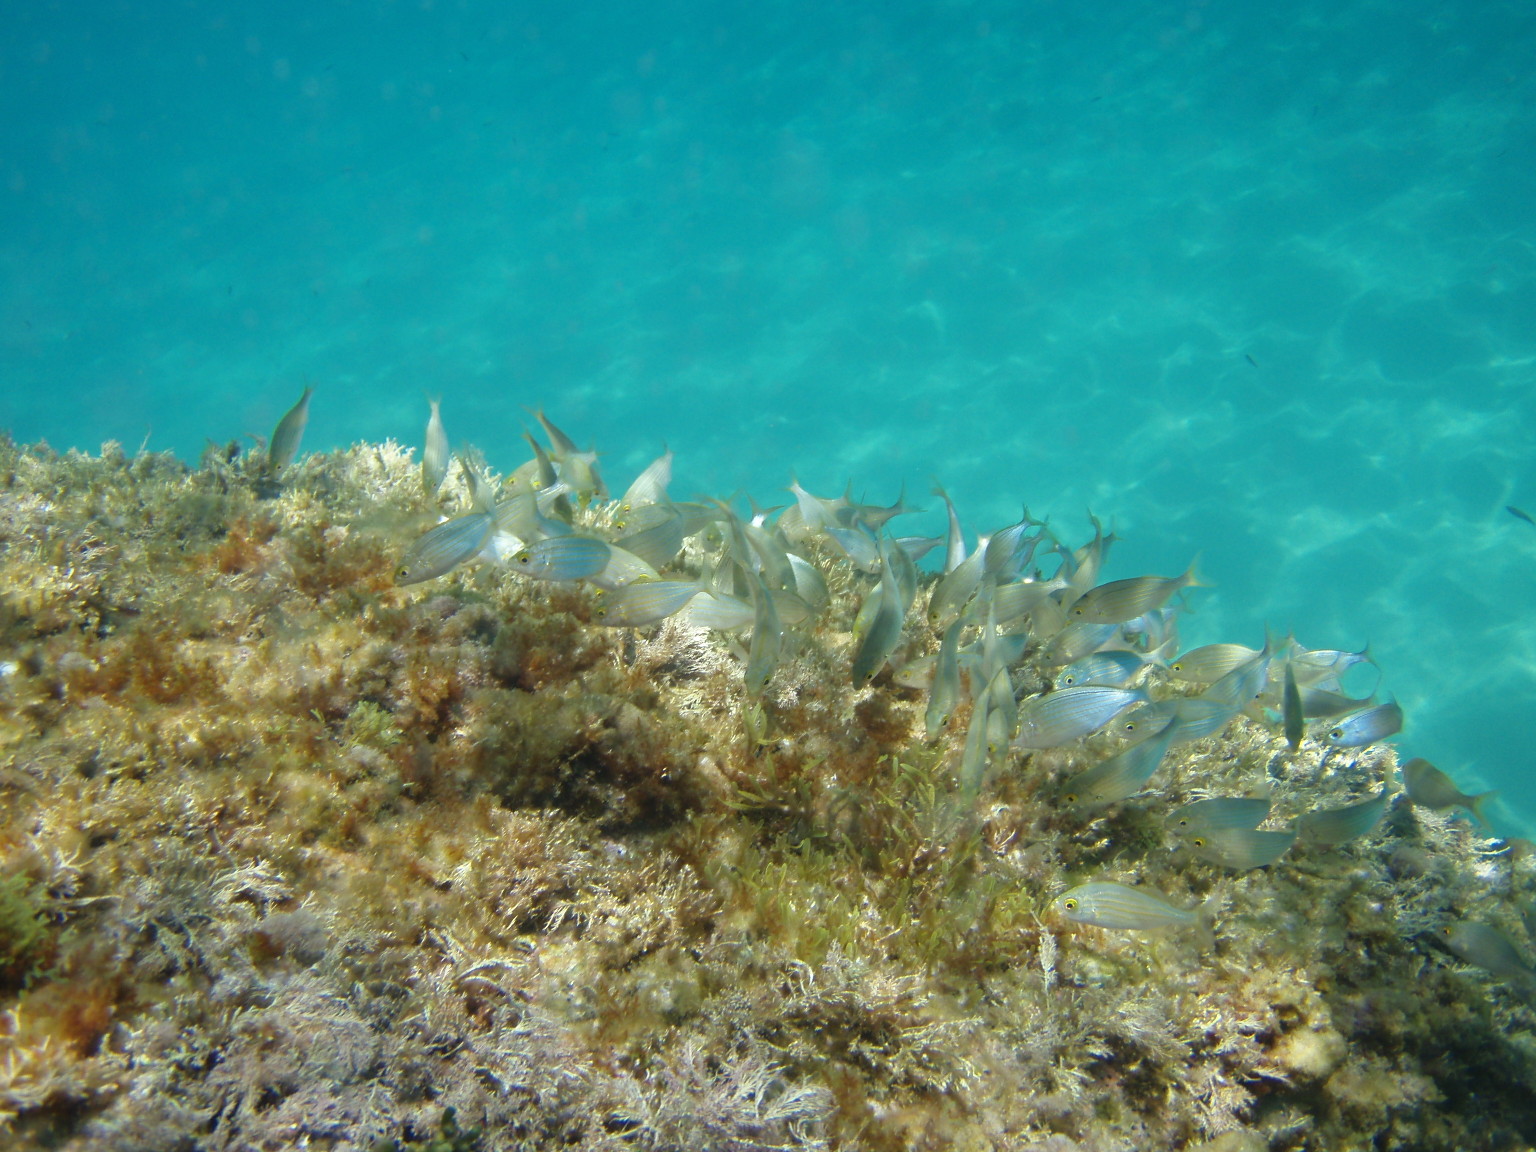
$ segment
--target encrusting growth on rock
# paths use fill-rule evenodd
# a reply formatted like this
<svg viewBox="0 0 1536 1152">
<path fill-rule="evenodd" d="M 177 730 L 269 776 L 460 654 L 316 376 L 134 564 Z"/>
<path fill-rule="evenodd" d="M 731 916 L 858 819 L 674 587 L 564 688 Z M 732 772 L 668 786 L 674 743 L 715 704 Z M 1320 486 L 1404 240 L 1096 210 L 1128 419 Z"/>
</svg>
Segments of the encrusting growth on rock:
<svg viewBox="0 0 1536 1152">
<path fill-rule="evenodd" d="M 660 624 L 608 627 L 592 581 L 521 577 L 510 554 L 466 561 L 427 582 L 396 584 L 401 559 L 433 525 L 472 506 L 462 483 L 427 484 L 411 452 L 391 442 L 292 459 L 276 479 L 264 458 L 211 450 L 195 469 L 162 455 L 56 453 L 0 441 L 0 1125 L 9 1149 L 749 1149 L 1510 1148 L 1536 1140 L 1532 1006 L 1475 948 L 1444 949 L 1445 924 L 1482 924 L 1526 958 L 1531 861 L 1503 852 L 1457 812 L 1412 806 L 1388 745 L 1333 749 L 1310 734 L 1288 744 L 1279 699 L 1291 647 L 1274 644 L 1213 683 L 1187 682 L 1123 622 L 1067 617 L 1108 542 L 1075 552 L 1026 520 L 1007 559 L 947 582 L 944 607 L 889 527 L 806 494 L 793 507 L 801 527 L 699 505 L 654 515 L 658 468 L 639 507 L 606 501 L 589 452 L 583 482 L 548 500 L 503 481 L 495 519 L 635 548 L 661 579 L 700 582 Z M 1194 854 L 1163 825 L 1169 810 L 1204 796 L 1266 796 L 1268 831 L 1383 795 L 1385 812 L 1340 844 L 1300 839 L 1273 863 L 1238 870 Z M 1141 654 L 1102 665 L 1131 675 L 1130 709 L 1069 735 L 1016 742 L 1019 708 L 1034 716 L 1062 667 L 1109 645 Z M 1054 915 L 1052 901 L 1088 882 L 1143 888 L 1169 910 L 1136 932 Z M 1099 804 L 1069 802 L 1073 777 L 1175 722 L 1158 762 Z M 921 666 L 957 619 L 962 630 L 934 719 Z M 1301 704 L 1318 710 L 1327 686 L 1291 673 Z M 639 569 L 609 565 L 597 578 L 623 588 Z M 624 611 L 656 610 L 630 593 Z"/>
</svg>

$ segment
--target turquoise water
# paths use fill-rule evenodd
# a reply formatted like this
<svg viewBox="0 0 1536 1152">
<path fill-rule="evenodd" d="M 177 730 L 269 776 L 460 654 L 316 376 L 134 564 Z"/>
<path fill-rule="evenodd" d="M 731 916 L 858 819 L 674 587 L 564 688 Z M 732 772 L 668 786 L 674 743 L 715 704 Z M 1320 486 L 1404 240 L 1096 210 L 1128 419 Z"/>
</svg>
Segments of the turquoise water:
<svg viewBox="0 0 1536 1152">
<path fill-rule="evenodd" d="M 267 433 L 307 383 L 316 391 L 306 450 L 387 437 L 419 442 L 427 393 L 442 393 L 448 429 L 506 468 L 523 458 L 524 405 L 542 405 L 579 440 L 595 442 L 617 487 L 668 443 L 678 454 L 676 493 L 746 491 L 775 502 L 793 469 L 812 490 L 855 489 L 888 503 L 904 481 L 941 525 L 928 486 L 942 479 L 975 532 L 1014 521 L 1021 501 L 1074 543 L 1087 537 L 1090 507 L 1122 534 L 1107 575 L 1180 572 L 1196 552 L 1215 589 L 1195 594 L 1185 642 L 1261 642 L 1266 622 L 1314 647 L 1372 647 L 1408 717 L 1399 747 L 1512 800 L 1505 827 L 1526 829 L 1536 687 L 1536 529 L 1506 514 L 1507 503 L 1536 510 L 1536 11 L 1529 3 L 891 5 L 545 4 L 9 5 L 0 56 L 0 422 L 19 439 L 94 450 L 108 438 L 196 458 L 206 440 Z"/>
</svg>

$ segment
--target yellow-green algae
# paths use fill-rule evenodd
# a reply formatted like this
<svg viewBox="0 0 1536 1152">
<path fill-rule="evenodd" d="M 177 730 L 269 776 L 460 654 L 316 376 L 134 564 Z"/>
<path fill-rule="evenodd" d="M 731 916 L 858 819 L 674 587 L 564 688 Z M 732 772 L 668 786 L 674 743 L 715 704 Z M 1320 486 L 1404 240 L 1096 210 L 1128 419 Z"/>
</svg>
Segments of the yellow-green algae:
<svg viewBox="0 0 1536 1152">
<path fill-rule="evenodd" d="M 797 642 L 760 702 L 745 699 L 739 662 L 716 637 L 672 623 L 638 634 L 594 626 L 591 593 L 473 565 L 420 588 L 392 585 L 397 558 L 439 515 L 406 451 L 390 443 L 301 459 L 276 482 L 262 460 L 213 451 L 193 470 L 164 455 L 62 454 L 0 442 L 0 1135 L 7 1147 L 130 1150 L 427 1147 L 661 1149 L 1296 1149 L 1528 1147 L 1535 1136 L 1533 1013 L 1511 989 L 1426 947 L 1427 930 L 1459 915 L 1489 920 L 1527 944 L 1517 909 L 1534 865 L 1499 855 L 1464 822 L 1410 809 L 1398 794 L 1386 821 L 1366 840 L 1235 875 L 1166 850 L 1159 801 L 1118 805 L 1092 821 L 1052 802 L 1060 780 L 1090 761 L 1079 748 L 1016 756 L 962 812 L 953 775 L 965 724 L 927 746 L 921 695 L 889 684 L 853 688 L 848 630 L 865 583 L 831 565 L 834 605 Z M 1358 799 L 1394 773 L 1389 748 L 1329 759 L 1310 741 L 1293 754 L 1274 727 L 1240 718 L 1220 736 L 1177 749 L 1158 782 L 1181 797 L 1273 784 L 1277 817 Z M 1093 877 L 1135 878 L 1216 914 L 1213 949 L 1184 934 L 1111 934 L 1037 919 L 1063 887 Z"/>
</svg>

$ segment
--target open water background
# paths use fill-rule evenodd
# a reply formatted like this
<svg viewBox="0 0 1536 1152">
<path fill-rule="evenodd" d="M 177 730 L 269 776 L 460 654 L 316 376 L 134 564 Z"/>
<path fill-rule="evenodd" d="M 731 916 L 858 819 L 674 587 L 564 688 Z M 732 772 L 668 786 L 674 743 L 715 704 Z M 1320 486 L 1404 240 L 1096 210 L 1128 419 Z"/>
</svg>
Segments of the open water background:
<svg viewBox="0 0 1536 1152">
<path fill-rule="evenodd" d="M 618 489 L 666 443 L 677 451 L 676 494 L 747 492 L 776 503 L 792 469 L 812 491 L 854 490 L 888 503 L 903 482 L 930 510 L 900 530 L 941 530 L 932 479 L 945 483 L 973 532 L 1015 521 L 1021 501 L 1074 544 L 1088 537 L 1090 507 L 1121 533 L 1106 576 L 1180 572 L 1196 552 L 1214 589 L 1193 594 L 1185 642 L 1261 642 L 1265 622 L 1313 647 L 1372 647 L 1409 719 L 1398 745 L 1510 800 L 1502 826 L 1529 832 L 1536 747 L 1536 530 L 1503 509 L 1536 502 L 1536 6 L 1515 2 L 893 3 L 350 3 L 12 3 L 0 43 L 0 423 L 18 439 L 94 451 L 109 438 L 196 458 L 207 440 L 267 433 L 307 383 L 317 388 L 305 449 L 390 437 L 418 444 L 429 394 L 442 394 L 450 436 L 473 441 L 503 469 L 521 461 L 528 404 L 599 449 Z"/>
</svg>

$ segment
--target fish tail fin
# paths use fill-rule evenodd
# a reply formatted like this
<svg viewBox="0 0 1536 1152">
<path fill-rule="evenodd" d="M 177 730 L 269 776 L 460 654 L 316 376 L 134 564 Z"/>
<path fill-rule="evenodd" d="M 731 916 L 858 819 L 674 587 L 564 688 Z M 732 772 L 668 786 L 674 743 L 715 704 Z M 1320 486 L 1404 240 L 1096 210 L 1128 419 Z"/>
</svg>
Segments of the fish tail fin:
<svg viewBox="0 0 1536 1152">
<path fill-rule="evenodd" d="M 1198 552 L 1181 578 L 1182 587 L 1186 588 L 1195 587 L 1215 587 L 1212 583 L 1203 578 L 1197 569 L 1203 554 Z"/>
<path fill-rule="evenodd" d="M 1499 795 L 1499 790 L 1489 790 L 1472 797 L 1468 805 L 1469 810 L 1478 822 L 1491 831 L 1493 827 L 1484 810 L 1488 804 L 1498 799 Z"/>
</svg>

